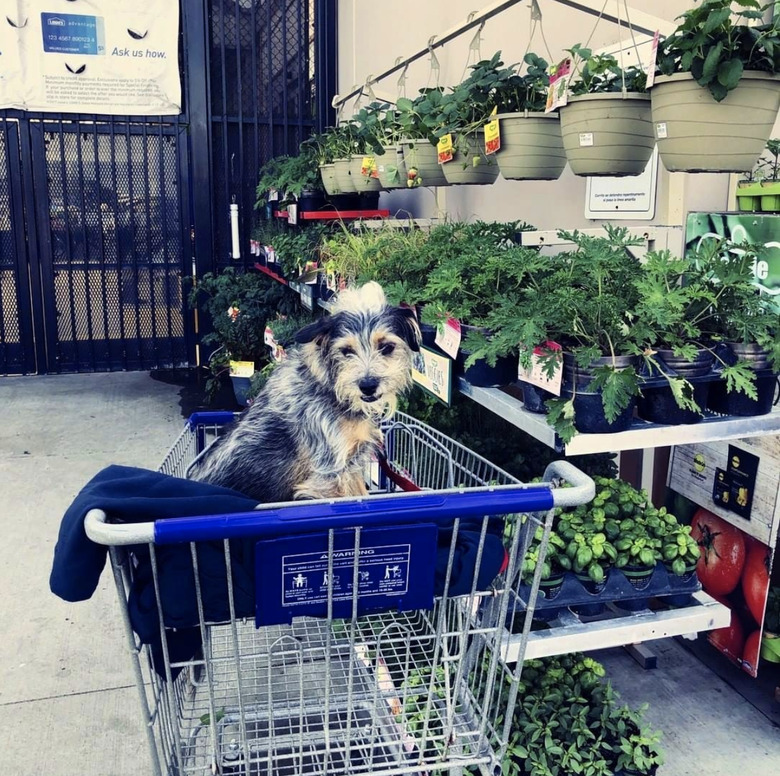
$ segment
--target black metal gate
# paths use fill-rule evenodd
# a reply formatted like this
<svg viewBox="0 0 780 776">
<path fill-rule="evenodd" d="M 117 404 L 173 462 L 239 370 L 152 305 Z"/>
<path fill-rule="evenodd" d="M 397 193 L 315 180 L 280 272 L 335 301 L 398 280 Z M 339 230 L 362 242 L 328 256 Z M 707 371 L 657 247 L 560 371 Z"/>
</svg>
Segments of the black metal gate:
<svg viewBox="0 0 780 776">
<path fill-rule="evenodd" d="M 195 363 L 195 336 L 192 313 L 187 309 L 185 278 L 230 264 L 249 264 L 247 247 L 253 220 L 258 167 L 272 156 L 293 151 L 314 128 L 331 120 L 328 102 L 335 86 L 335 0 L 188 0 L 182 3 L 181 49 L 184 113 L 175 117 L 123 117 L 0 111 L 0 373 L 146 369 Z M 239 204 L 241 261 L 231 258 L 229 204 Z"/>
</svg>

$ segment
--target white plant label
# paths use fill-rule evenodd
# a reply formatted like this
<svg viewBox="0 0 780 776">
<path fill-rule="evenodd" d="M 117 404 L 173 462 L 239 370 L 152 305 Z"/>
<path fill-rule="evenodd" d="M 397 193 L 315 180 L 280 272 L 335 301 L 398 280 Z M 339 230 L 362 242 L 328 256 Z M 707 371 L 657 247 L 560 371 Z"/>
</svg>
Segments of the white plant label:
<svg viewBox="0 0 780 776">
<path fill-rule="evenodd" d="M 563 364 L 560 345 L 550 341 L 543 346 L 537 346 L 531 357 L 531 366 L 527 369 L 520 365 L 518 372 L 518 379 L 547 391 L 555 395 L 560 396 L 562 380 Z M 558 357 L 552 377 L 548 377 L 543 365 L 541 357 L 555 353 Z"/>
<path fill-rule="evenodd" d="M 663 139 L 668 137 L 667 125 L 666 122 L 660 122 L 656 124 L 656 135 L 658 139 Z"/>
<path fill-rule="evenodd" d="M 461 339 L 461 325 L 459 321 L 453 318 L 448 318 L 442 327 L 438 327 L 435 340 L 435 344 L 452 358 L 456 358 L 459 350 Z"/>
<path fill-rule="evenodd" d="M 594 142 L 594 137 L 592 132 L 588 132 L 584 133 L 579 133 L 579 147 L 586 147 L 593 146 Z"/>
</svg>

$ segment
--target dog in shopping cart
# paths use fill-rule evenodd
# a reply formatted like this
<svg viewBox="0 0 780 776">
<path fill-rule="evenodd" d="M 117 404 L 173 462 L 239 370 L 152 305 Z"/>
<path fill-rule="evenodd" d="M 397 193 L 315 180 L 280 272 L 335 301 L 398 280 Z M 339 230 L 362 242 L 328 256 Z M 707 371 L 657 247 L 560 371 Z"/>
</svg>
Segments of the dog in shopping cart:
<svg viewBox="0 0 780 776">
<path fill-rule="evenodd" d="M 332 313 L 301 329 L 296 336 L 297 345 L 274 371 L 263 390 L 234 427 L 199 456 L 188 473 L 189 478 L 231 488 L 265 503 L 366 494 L 365 471 L 373 455 L 382 448 L 380 421 L 394 413 L 398 396 L 410 386 L 413 353 L 419 351 L 421 335 L 412 309 L 389 306 L 380 285 L 374 282 L 339 293 Z"/>
</svg>

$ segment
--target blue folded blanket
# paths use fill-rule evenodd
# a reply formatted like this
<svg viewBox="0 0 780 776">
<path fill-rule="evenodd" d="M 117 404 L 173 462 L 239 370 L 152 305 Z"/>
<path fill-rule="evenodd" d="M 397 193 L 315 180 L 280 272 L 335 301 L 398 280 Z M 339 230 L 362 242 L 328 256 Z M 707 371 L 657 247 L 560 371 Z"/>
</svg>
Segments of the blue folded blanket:
<svg viewBox="0 0 780 776">
<path fill-rule="evenodd" d="M 157 519 L 246 512 L 255 508 L 256 502 L 230 489 L 131 467 L 111 466 L 98 473 L 77 496 L 62 519 L 50 577 L 50 591 L 66 601 L 88 600 L 96 589 L 107 558 L 107 548 L 91 542 L 84 532 L 84 518 L 91 508 L 104 510 L 112 522 L 149 522 Z M 166 629 L 166 639 L 170 662 L 184 662 L 196 655 L 201 645 L 196 593 L 190 544 L 157 545 L 156 554 L 160 593 Z M 161 638 L 149 547 L 144 545 L 132 548 L 136 562 L 128 606 L 130 621 L 141 642 L 150 645 L 156 670 L 164 677 Z M 198 543 L 198 569 L 205 620 L 220 622 L 230 618 L 224 544 L 220 541 Z M 230 541 L 235 617 L 254 617 L 255 607 L 254 539 Z M 449 596 L 470 592 L 475 568 L 481 525 L 477 522 L 461 523 L 454 551 Z M 492 520 L 483 549 L 476 589 L 486 589 L 505 563 L 500 520 Z M 435 571 L 435 594 L 442 594 L 452 535 L 451 529 L 440 528 Z"/>
</svg>

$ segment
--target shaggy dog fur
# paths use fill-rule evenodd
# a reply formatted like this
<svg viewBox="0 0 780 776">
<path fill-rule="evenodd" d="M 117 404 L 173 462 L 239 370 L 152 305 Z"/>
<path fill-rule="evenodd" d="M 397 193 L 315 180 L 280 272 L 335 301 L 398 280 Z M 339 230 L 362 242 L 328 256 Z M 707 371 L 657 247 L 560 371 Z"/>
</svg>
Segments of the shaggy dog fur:
<svg viewBox="0 0 780 776">
<path fill-rule="evenodd" d="M 275 370 L 261 393 L 229 433 L 217 440 L 194 464 L 188 477 L 232 488 L 266 504 L 301 498 L 327 498 L 365 494 L 364 474 L 367 464 L 383 442 L 378 422 L 394 413 L 397 396 L 411 385 L 412 351 L 419 351 L 420 332 L 411 309 L 388 307 L 382 287 L 373 282 L 339 294 L 333 313 L 302 329 L 295 337 L 299 344 Z"/>
</svg>

